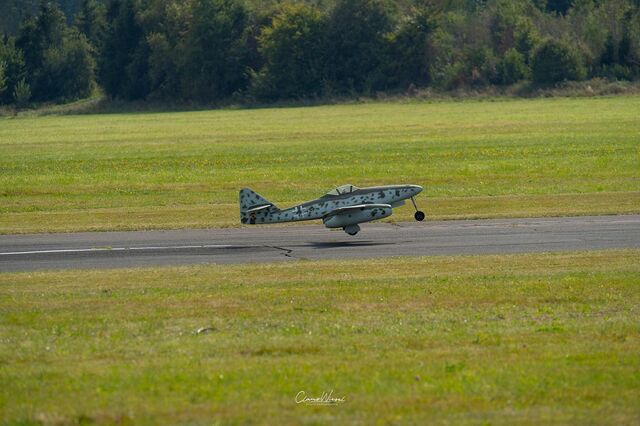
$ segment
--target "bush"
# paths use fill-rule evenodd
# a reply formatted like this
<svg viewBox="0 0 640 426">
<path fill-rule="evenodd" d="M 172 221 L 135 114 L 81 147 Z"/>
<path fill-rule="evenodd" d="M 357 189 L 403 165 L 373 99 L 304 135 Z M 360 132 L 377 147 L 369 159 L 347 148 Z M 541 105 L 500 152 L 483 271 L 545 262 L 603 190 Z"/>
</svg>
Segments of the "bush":
<svg viewBox="0 0 640 426">
<path fill-rule="evenodd" d="M 16 84 L 25 77 L 25 66 L 22 52 L 18 49 L 16 49 L 12 39 L 10 39 L 5 43 L 0 39 L 0 61 L 4 67 L 4 83 L 5 89 L 0 91 L 0 104 L 13 102 L 13 94 Z"/>
<path fill-rule="evenodd" d="M 16 85 L 14 89 L 13 96 L 15 104 L 19 108 L 23 108 L 28 106 L 29 101 L 31 98 L 31 90 L 29 85 L 25 79 L 21 79 Z"/>
<path fill-rule="evenodd" d="M 0 96 L 5 91 L 7 87 L 6 82 L 7 82 L 5 69 L 6 71 L 6 66 L 5 62 L 0 62 Z"/>
<path fill-rule="evenodd" d="M 628 67 L 623 65 L 617 64 L 610 65 L 603 65 L 601 68 L 601 72 L 602 76 L 606 77 L 611 80 L 632 80 L 632 70 Z"/>
<path fill-rule="evenodd" d="M 508 85 L 513 84 L 521 80 L 528 78 L 529 73 L 529 69 L 526 64 L 524 55 L 523 55 L 513 48 L 506 51 L 499 67 L 500 80 L 503 84 Z"/>
<path fill-rule="evenodd" d="M 532 67 L 533 79 L 536 83 L 543 84 L 552 84 L 564 81 L 575 81 L 584 79 L 586 72 L 582 64 L 578 54 L 565 44 L 554 40 L 547 40 L 534 52 L 532 60 Z"/>
<path fill-rule="evenodd" d="M 432 71 L 436 85 L 445 90 L 449 90 L 457 88 L 466 84 L 465 73 L 465 67 L 464 63 L 460 61 L 457 61 L 452 63 L 448 63 L 440 66 Z"/>
<path fill-rule="evenodd" d="M 466 52 L 465 65 L 465 79 L 467 84 L 477 86 L 482 86 L 498 82 L 498 68 L 497 59 L 491 49 L 485 46 L 480 45 L 478 46 L 474 46 Z"/>
</svg>

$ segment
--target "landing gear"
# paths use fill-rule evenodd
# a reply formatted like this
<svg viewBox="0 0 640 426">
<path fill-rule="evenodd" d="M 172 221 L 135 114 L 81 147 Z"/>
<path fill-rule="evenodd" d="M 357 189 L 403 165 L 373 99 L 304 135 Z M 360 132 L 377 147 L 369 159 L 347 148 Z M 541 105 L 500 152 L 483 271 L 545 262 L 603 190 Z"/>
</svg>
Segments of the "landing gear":
<svg viewBox="0 0 640 426">
<path fill-rule="evenodd" d="M 425 213 L 423 212 L 418 210 L 416 203 L 413 197 L 411 197 L 411 200 L 413 204 L 415 209 L 416 209 L 416 213 L 414 214 L 414 218 L 418 221 L 420 222 L 424 220 L 425 218 Z"/>
<path fill-rule="evenodd" d="M 352 236 L 355 236 L 360 230 L 360 229 L 359 225 L 355 224 L 357 225 L 350 225 L 343 228 L 344 231 L 348 234 Z"/>
</svg>

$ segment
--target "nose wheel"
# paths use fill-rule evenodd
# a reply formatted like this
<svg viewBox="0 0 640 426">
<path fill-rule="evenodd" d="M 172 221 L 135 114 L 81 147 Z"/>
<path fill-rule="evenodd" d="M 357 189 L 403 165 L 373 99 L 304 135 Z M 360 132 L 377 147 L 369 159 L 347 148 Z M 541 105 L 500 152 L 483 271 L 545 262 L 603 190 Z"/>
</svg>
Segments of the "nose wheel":
<svg viewBox="0 0 640 426">
<path fill-rule="evenodd" d="M 415 220 L 420 222 L 424 220 L 425 218 L 425 213 L 419 210 L 418 209 L 415 201 L 413 197 L 411 197 L 411 200 L 413 204 L 416 211 L 414 215 Z"/>
</svg>

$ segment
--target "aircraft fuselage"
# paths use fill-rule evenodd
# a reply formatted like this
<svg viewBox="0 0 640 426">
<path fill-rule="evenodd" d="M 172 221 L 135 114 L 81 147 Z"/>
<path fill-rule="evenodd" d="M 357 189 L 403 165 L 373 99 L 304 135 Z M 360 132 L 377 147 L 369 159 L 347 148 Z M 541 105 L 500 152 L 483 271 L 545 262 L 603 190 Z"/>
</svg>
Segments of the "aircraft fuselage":
<svg viewBox="0 0 640 426">
<path fill-rule="evenodd" d="M 416 195 L 422 191 L 422 187 L 415 185 L 390 185 L 355 189 L 350 192 L 337 195 L 329 195 L 282 210 L 272 207 L 265 209 L 249 215 L 248 222 L 257 224 L 264 223 L 275 223 L 312 220 L 322 219 L 337 209 L 358 205 L 374 204 L 395 207 L 402 205 L 404 201 Z"/>
</svg>

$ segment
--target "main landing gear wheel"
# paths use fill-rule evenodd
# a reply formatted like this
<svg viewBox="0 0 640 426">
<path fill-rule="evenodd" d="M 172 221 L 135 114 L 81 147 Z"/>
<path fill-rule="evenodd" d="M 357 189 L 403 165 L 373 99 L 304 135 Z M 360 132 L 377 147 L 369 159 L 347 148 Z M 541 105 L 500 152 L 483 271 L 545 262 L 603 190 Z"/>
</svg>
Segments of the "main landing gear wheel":
<svg viewBox="0 0 640 426">
<path fill-rule="evenodd" d="M 343 228 L 343 229 L 348 235 L 355 236 L 360 230 L 360 229 L 359 225 L 355 224 L 357 225 L 350 225 Z"/>
</svg>

